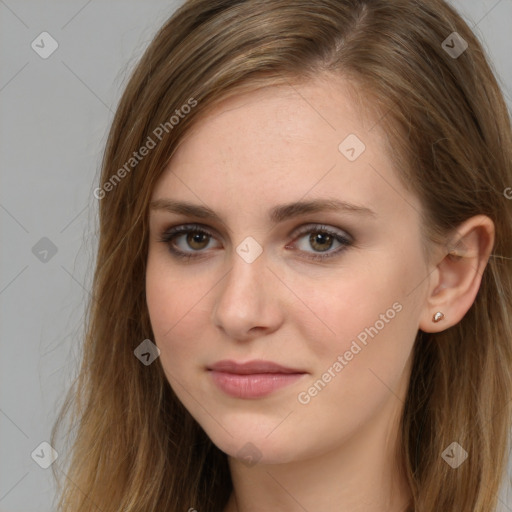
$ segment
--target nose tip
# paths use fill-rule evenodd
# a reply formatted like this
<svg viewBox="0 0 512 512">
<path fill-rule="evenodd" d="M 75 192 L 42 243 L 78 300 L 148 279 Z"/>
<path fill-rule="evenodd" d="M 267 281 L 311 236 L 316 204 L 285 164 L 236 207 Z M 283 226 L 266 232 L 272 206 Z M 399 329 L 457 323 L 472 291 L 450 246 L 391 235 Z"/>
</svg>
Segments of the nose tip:
<svg viewBox="0 0 512 512">
<path fill-rule="evenodd" d="M 235 339 L 243 339 L 274 330 L 278 327 L 281 321 L 281 315 L 277 299 L 275 286 L 273 282 L 275 278 L 267 267 L 265 259 L 262 255 L 263 249 L 254 238 L 248 237 L 237 246 L 230 269 L 220 285 L 214 299 L 215 303 L 212 310 L 212 322 L 227 335 Z"/>
</svg>

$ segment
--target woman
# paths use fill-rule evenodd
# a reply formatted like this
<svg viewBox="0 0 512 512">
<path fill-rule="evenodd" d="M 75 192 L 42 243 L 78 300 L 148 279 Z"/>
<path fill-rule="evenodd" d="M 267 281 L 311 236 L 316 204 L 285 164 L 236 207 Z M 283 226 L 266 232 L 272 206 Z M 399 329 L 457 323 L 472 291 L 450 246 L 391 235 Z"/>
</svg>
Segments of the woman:
<svg viewBox="0 0 512 512">
<path fill-rule="evenodd" d="M 494 512 L 510 448 L 512 377 L 512 210 L 506 191 L 512 184 L 512 133 L 507 108 L 479 42 L 461 18 L 443 1 L 410 0 L 232 1 L 191 0 L 183 5 L 162 27 L 138 64 L 119 104 L 107 144 L 99 187 L 100 240 L 81 371 L 57 427 L 72 406 L 73 445 L 59 504 L 62 511 L 237 511 L 300 510 Z"/>
</svg>

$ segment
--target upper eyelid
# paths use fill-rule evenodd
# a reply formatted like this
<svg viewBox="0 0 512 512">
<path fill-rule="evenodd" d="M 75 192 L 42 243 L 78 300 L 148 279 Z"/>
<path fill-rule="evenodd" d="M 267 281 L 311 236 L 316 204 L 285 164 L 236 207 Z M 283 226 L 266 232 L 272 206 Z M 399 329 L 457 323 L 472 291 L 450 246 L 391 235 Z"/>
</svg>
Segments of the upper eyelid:
<svg viewBox="0 0 512 512">
<path fill-rule="evenodd" d="M 352 236 L 347 230 L 333 226 L 323 223 L 306 223 L 296 228 L 291 232 L 297 235 L 301 235 L 310 232 L 318 231 L 319 232 L 327 231 L 328 232 L 334 232 L 342 236 L 346 234 L 348 238 L 352 240 L 353 238 Z"/>
<path fill-rule="evenodd" d="M 332 231 L 337 233 L 341 236 L 345 235 L 351 240 L 353 240 L 353 236 L 346 230 L 335 226 L 331 226 L 326 223 L 321 223 L 307 222 L 309 223 L 304 223 L 292 229 L 287 236 L 297 236 L 302 235 L 310 231 L 314 231 L 315 229 L 320 232 L 325 231 Z M 207 234 L 212 236 L 216 233 L 222 237 L 217 229 L 205 225 L 201 223 L 183 223 L 181 224 L 177 224 L 163 230 L 161 235 L 174 234 L 179 235 L 193 231 L 203 231 Z"/>
</svg>

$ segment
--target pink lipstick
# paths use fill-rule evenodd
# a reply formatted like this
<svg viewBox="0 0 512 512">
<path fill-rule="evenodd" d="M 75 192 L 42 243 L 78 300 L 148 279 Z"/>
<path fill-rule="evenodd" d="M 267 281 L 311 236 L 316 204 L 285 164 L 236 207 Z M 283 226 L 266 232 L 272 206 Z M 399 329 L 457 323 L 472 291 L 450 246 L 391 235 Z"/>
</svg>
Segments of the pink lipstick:
<svg viewBox="0 0 512 512">
<path fill-rule="evenodd" d="M 209 372 L 215 384 L 225 393 L 236 398 L 259 398 L 267 395 L 279 389 L 295 382 L 308 372 L 301 370 L 287 367 L 268 361 L 258 360 L 254 360 L 244 363 L 240 363 L 230 360 L 222 360 L 208 367 Z"/>
</svg>

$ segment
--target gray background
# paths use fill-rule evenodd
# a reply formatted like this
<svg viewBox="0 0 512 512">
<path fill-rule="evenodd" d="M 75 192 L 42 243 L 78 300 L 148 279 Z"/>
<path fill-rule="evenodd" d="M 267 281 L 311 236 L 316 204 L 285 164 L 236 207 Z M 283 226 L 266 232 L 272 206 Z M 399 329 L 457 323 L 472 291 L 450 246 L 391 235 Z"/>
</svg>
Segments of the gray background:
<svg viewBox="0 0 512 512">
<path fill-rule="evenodd" d="M 0 324 L 0 512 L 51 511 L 54 489 L 51 469 L 41 469 L 30 456 L 41 442 L 48 440 L 57 410 L 76 370 L 84 315 L 84 304 L 88 300 L 96 245 L 97 201 L 91 192 L 97 185 L 101 155 L 115 107 L 129 72 L 159 27 L 181 2 L 158 0 L 144 1 L 55 0 L 47 2 L 0 0 L 0 153 L 1 157 L 0 218 L 1 227 Z M 512 0 L 458 0 L 453 2 L 483 42 L 493 63 L 512 111 L 512 38 L 511 34 Z M 31 44 L 44 31 L 49 32 L 60 46 L 49 58 L 43 59 L 32 49 Z M 48 253 L 46 263 L 34 254 L 33 248 L 45 236 L 57 250 L 56 254 Z M 503 512 L 512 510 L 512 493 L 501 495 Z"/>
</svg>

